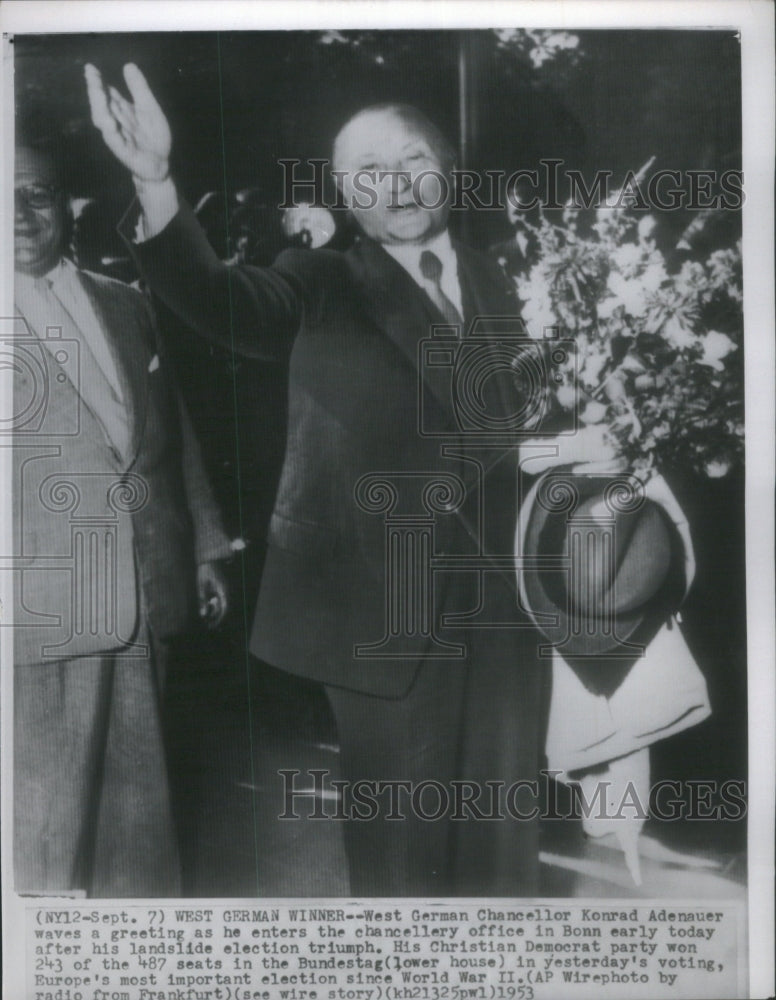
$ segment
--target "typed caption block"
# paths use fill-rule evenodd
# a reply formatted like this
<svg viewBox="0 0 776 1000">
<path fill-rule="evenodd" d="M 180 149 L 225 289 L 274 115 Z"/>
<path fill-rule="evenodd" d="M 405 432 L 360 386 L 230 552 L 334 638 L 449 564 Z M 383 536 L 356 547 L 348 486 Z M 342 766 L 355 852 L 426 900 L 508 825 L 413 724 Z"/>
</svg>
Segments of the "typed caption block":
<svg viewBox="0 0 776 1000">
<path fill-rule="evenodd" d="M 488 902 L 400 902 L 275 904 L 268 902 L 188 906 L 102 905 L 34 906 L 27 910 L 26 1000 L 541 1000 L 597 998 L 734 997 L 745 995 L 739 966 L 743 952 L 743 908 L 727 903 L 581 903 L 565 901 L 527 905 L 494 899 Z"/>
</svg>

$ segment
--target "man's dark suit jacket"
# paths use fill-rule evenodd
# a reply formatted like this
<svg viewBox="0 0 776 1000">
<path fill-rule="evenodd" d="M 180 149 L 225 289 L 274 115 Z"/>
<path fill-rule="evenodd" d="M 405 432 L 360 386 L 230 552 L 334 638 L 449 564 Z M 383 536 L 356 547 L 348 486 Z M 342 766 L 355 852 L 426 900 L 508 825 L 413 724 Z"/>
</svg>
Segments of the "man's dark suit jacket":
<svg viewBox="0 0 776 1000">
<path fill-rule="evenodd" d="M 423 436 L 419 428 L 419 396 L 435 411 L 429 418 L 450 431 L 449 443 L 467 444 L 458 432 L 449 391 L 419 370 L 419 344 L 442 319 L 426 295 L 382 247 L 364 237 L 348 252 L 288 250 L 270 268 L 230 267 L 217 260 L 190 210 L 185 206 L 159 235 L 131 247 L 153 291 L 178 315 L 206 337 L 249 357 L 285 362 L 288 367 L 288 417 L 286 454 L 268 536 L 269 546 L 251 640 L 251 652 L 271 665 L 321 682 L 386 697 L 401 697 L 408 689 L 424 655 L 400 659 L 354 658 L 354 646 L 379 640 L 385 631 L 385 523 L 382 515 L 366 511 L 354 499 L 355 486 L 363 476 L 378 473 L 451 473 L 465 479 L 470 495 L 462 512 L 436 517 L 436 555 L 477 555 L 479 549 L 504 557 L 512 553 L 516 510 L 516 448 L 505 445 L 484 482 L 472 462 L 443 456 L 439 438 Z M 485 600 L 484 618 L 514 625 L 517 617 L 511 566 L 489 574 L 484 599 L 474 573 L 439 573 L 437 610 L 472 611 Z M 466 320 L 478 314 L 515 316 L 516 305 L 500 269 L 474 251 L 456 245 Z M 502 653 L 517 670 L 516 631 L 503 629 Z M 477 507 L 485 489 L 487 510 Z M 481 513 L 485 529 L 476 527 Z"/>
</svg>

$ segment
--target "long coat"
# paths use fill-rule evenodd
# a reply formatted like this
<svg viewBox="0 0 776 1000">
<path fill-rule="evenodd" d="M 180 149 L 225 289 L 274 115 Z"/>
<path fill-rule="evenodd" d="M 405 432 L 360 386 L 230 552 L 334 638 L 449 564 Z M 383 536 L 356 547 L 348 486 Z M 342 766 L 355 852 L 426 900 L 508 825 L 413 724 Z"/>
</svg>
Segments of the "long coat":
<svg viewBox="0 0 776 1000">
<path fill-rule="evenodd" d="M 202 336 L 240 354 L 285 365 L 287 373 L 286 449 L 267 540 L 268 546 L 250 643 L 253 654 L 276 667 L 328 685 L 340 728 L 350 734 L 341 749 L 346 778 L 380 774 L 400 746 L 420 779 L 441 774 L 484 785 L 491 779 L 508 784 L 537 777 L 540 748 L 542 667 L 536 656 L 534 627 L 517 603 L 512 550 L 517 513 L 517 439 L 510 425 L 534 409 L 513 376 L 519 350 L 503 348 L 518 329 L 517 305 L 499 268 L 466 247 L 456 246 L 465 322 L 461 337 L 450 331 L 428 296 L 379 244 L 362 237 L 348 252 L 289 250 L 269 268 L 227 267 L 214 255 L 190 210 L 185 205 L 159 235 L 135 245 L 133 211 L 121 227 L 154 294 Z M 471 822 L 456 830 L 453 885 L 459 893 L 536 894 L 538 877 L 536 821 Z M 349 861 L 356 891 L 405 892 L 392 877 L 373 882 L 374 860 L 395 848 L 395 823 L 350 824 Z M 415 677 L 424 691 L 431 675 L 437 678 L 433 704 L 421 725 L 388 732 L 374 698 L 412 700 Z M 458 736 L 435 764 L 428 763 L 429 748 L 449 739 L 447 718 L 461 719 Z"/>
<path fill-rule="evenodd" d="M 131 247 L 153 291 L 177 314 L 208 339 L 244 355 L 288 365 L 287 445 L 268 535 L 268 550 L 251 640 L 252 653 L 275 666 L 321 682 L 386 697 L 402 697 L 425 656 L 434 655 L 432 635 L 407 646 L 407 656 L 369 655 L 387 631 L 387 537 L 396 519 L 431 516 L 414 490 L 441 478 L 450 490 L 463 483 L 463 500 L 456 496 L 450 513 L 434 511 L 434 601 L 437 613 L 479 613 L 479 621 L 501 624 L 503 653 L 513 670 L 529 623 L 517 610 L 510 561 L 516 514 L 516 441 L 497 433 L 495 447 L 482 448 L 483 433 L 472 436 L 456 408 L 454 382 L 455 355 L 467 341 L 441 336 L 442 355 L 435 358 L 432 327 L 443 322 L 428 297 L 380 245 L 362 237 L 349 252 L 286 250 L 271 268 L 228 267 L 215 257 L 190 210 L 185 205 L 160 235 Z M 516 303 L 499 268 L 480 255 L 456 244 L 466 323 L 477 317 L 515 318 Z M 484 403 L 493 415 L 520 411 L 511 380 L 495 380 L 485 390 L 495 395 Z M 377 481 L 385 477 L 397 492 L 395 504 L 380 507 Z M 501 557 L 483 570 L 489 556 Z M 132 232 L 130 215 L 122 230 Z M 485 336 L 482 351 L 493 350 Z M 468 557 L 470 572 L 459 560 Z"/>
</svg>

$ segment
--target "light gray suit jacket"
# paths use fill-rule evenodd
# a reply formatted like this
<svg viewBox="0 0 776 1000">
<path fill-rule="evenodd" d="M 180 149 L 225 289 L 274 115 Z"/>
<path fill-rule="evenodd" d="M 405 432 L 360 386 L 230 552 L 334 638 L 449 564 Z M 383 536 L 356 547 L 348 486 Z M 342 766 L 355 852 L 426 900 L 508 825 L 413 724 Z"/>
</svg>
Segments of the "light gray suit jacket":
<svg viewBox="0 0 776 1000">
<path fill-rule="evenodd" d="M 79 343 L 66 336 L 53 352 L 41 343 L 47 331 L 33 330 L 24 318 L 16 318 L 10 353 L 13 368 L 14 404 L 12 436 L 3 446 L 12 448 L 13 490 L 13 538 L 11 558 L 3 561 L 14 577 L 14 660 L 19 665 L 113 652 L 135 655 L 143 652 L 132 644 L 142 614 L 162 638 L 184 630 L 195 607 L 195 563 L 228 556 L 230 551 L 185 410 L 158 343 L 151 309 L 144 296 L 131 286 L 82 270 L 78 276 L 94 307 L 114 356 L 126 403 L 131 442 L 127 454 L 120 456 L 107 438 L 101 423 L 79 392 Z"/>
</svg>

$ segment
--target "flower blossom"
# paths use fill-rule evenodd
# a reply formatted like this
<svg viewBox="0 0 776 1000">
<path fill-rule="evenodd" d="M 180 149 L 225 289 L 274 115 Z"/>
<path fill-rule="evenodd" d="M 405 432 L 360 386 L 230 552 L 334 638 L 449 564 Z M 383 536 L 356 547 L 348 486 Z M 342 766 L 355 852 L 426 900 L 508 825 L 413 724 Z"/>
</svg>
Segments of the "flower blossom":
<svg viewBox="0 0 776 1000">
<path fill-rule="evenodd" d="M 625 278 L 617 272 L 611 272 L 608 277 L 607 286 L 608 290 L 615 300 L 613 306 L 623 305 L 627 313 L 633 316 L 643 315 L 647 307 L 645 289 L 640 279 L 630 278 Z M 606 315 L 607 306 L 602 314 L 599 305 L 599 315 Z M 600 305 L 604 305 L 605 300 Z"/>
<path fill-rule="evenodd" d="M 725 368 L 722 360 L 732 351 L 736 349 L 735 343 L 725 334 L 712 330 L 701 338 L 700 345 L 703 351 L 703 356 L 699 359 L 701 364 L 707 365 L 717 371 L 721 371 Z"/>
<path fill-rule="evenodd" d="M 727 475 L 731 468 L 731 462 L 721 459 L 712 459 L 705 463 L 704 468 L 706 475 L 710 478 L 721 478 Z"/>
<path fill-rule="evenodd" d="M 652 215 L 646 215 L 639 220 L 637 228 L 638 235 L 641 240 L 645 240 L 649 238 L 657 225 L 657 219 Z"/>
<path fill-rule="evenodd" d="M 664 325 L 662 333 L 664 337 L 671 345 L 680 350 L 685 349 L 693 345 L 697 339 L 694 333 L 675 316 L 671 316 Z"/>
</svg>

